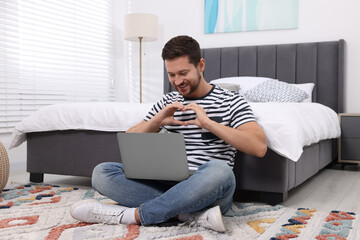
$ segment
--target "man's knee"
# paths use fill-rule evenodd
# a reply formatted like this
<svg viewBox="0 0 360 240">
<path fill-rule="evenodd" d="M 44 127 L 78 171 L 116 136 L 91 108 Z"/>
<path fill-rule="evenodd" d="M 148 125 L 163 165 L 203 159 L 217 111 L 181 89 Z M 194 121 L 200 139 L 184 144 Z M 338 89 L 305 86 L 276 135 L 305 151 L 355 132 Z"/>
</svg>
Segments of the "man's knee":
<svg viewBox="0 0 360 240">
<path fill-rule="evenodd" d="M 226 161 L 218 160 L 212 160 L 208 162 L 209 165 L 219 168 L 225 168 L 229 167 L 229 166 Z"/>
<path fill-rule="evenodd" d="M 92 187 L 97 190 L 99 190 L 100 187 L 101 189 L 102 183 L 106 182 L 106 179 L 109 174 L 109 172 L 113 171 L 115 166 L 114 167 L 115 163 L 109 162 L 105 162 L 98 164 L 93 170 L 91 179 Z"/>
<path fill-rule="evenodd" d="M 209 166 L 212 170 L 216 172 L 220 172 L 228 174 L 232 174 L 233 172 L 231 168 L 226 162 L 227 161 L 217 160 L 210 160 L 212 161 L 208 162 Z"/>
<path fill-rule="evenodd" d="M 207 168 L 208 174 L 210 178 L 216 181 L 228 181 L 235 182 L 235 176 L 231 168 L 225 161 L 217 160 L 212 160 L 206 165 L 208 165 Z"/>
<path fill-rule="evenodd" d="M 102 172 L 103 166 L 102 168 L 103 163 L 96 165 L 92 172 L 91 182 L 92 186 L 94 189 L 98 189 L 98 184 L 101 180 L 99 179 L 102 174 Z"/>
<path fill-rule="evenodd" d="M 101 176 L 104 172 L 104 168 L 105 170 L 108 163 L 101 163 L 96 166 L 95 167 L 92 172 L 92 180 L 96 179 Z"/>
<path fill-rule="evenodd" d="M 102 173 L 109 163 L 105 162 L 103 163 L 101 163 L 95 166 L 94 170 L 93 168 L 92 176 L 94 177 L 94 175 L 97 175 Z"/>
</svg>

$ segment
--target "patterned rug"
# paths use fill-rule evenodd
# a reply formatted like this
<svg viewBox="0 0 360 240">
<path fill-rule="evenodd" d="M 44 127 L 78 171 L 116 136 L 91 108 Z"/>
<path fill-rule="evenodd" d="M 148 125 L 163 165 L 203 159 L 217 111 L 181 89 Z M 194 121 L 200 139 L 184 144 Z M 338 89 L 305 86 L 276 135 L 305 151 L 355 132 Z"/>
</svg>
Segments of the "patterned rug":
<svg viewBox="0 0 360 240">
<path fill-rule="evenodd" d="M 224 219 L 227 231 L 222 234 L 199 227 L 192 227 L 176 222 L 171 222 L 155 226 L 147 227 L 132 225 L 127 226 L 121 225 L 88 224 L 79 222 L 71 218 L 69 211 L 70 206 L 75 202 L 84 199 L 94 198 L 106 203 L 115 203 L 91 189 L 59 186 L 53 185 L 25 185 L 4 190 L 0 195 L 0 239 L 15 239 L 19 240 L 26 239 L 45 239 L 49 240 L 62 239 L 106 239 L 117 240 L 150 239 L 194 240 L 209 239 L 219 240 L 224 239 L 249 240 L 253 239 L 282 240 L 298 239 L 307 240 L 311 239 L 324 240 L 339 240 L 360 239 L 359 215 L 351 212 L 336 211 L 326 212 L 306 208 L 292 209 L 278 205 L 274 206 L 248 203 L 235 203 Z"/>
</svg>

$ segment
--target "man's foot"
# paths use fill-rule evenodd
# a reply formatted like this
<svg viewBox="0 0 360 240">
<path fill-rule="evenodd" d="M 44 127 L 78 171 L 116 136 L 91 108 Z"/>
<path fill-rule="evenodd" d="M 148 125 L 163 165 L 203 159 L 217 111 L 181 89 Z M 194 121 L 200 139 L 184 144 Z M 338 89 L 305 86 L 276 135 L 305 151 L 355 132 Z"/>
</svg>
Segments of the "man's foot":
<svg viewBox="0 0 360 240">
<path fill-rule="evenodd" d="M 214 230 L 218 232 L 225 232 L 226 230 L 221 211 L 219 206 L 215 206 L 202 212 L 196 213 L 191 217 L 193 222 L 190 224 L 193 225 L 200 226 L 209 229 Z"/>
<path fill-rule="evenodd" d="M 124 215 L 125 210 L 130 208 L 117 205 L 111 205 L 100 202 L 94 199 L 89 199 L 87 200 L 80 201 L 72 205 L 70 212 L 71 216 L 77 220 L 83 222 L 92 223 L 96 223 L 117 224 L 122 223 L 122 219 Z"/>
</svg>

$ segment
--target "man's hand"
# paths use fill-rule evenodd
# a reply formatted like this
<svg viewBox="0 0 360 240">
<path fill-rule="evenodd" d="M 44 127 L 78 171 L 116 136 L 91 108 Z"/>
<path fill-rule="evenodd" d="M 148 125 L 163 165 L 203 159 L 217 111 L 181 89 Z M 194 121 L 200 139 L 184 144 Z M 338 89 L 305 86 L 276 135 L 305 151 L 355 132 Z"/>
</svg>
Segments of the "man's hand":
<svg viewBox="0 0 360 240">
<path fill-rule="evenodd" d="M 266 139 L 265 135 L 261 127 L 255 122 L 249 122 L 244 124 L 240 126 L 235 129 L 218 123 L 210 119 L 203 108 L 195 103 L 190 104 L 185 106 L 184 111 L 193 110 L 196 115 L 196 119 L 185 122 L 189 125 L 195 125 L 201 128 L 206 129 L 237 149 L 245 153 L 251 154 L 259 157 L 263 157 L 266 153 L 267 150 Z"/>
<path fill-rule="evenodd" d="M 184 111 L 185 109 L 184 105 L 178 102 L 176 102 L 172 104 L 167 106 L 164 108 L 153 117 L 153 121 L 158 123 L 159 127 L 161 126 L 170 125 L 182 125 L 187 126 L 187 123 L 175 119 L 174 116 L 175 112 L 178 110 Z"/>
<path fill-rule="evenodd" d="M 202 107 L 195 103 L 191 103 L 191 104 L 186 105 L 183 110 L 183 111 L 187 111 L 190 110 L 194 111 L 196 115 L 196 119 L 195 120 L 191 120 L 186 122 L 187 125 L 195 125 L 199 127 L 200 128 L 207 128 L 206 126 L 211 123 L 212 120 L 208 117 L 205 111 Z"/>
<path fill-rule="evenodd" d="M 183 125 L 187 127 L 188 123 L 181 121 L 177 120 L 174 118 L 174 114 L 177 110 L 184 111 L 185 108 L 184 105 L 178 102 L 176 102 L 172 104 L 165 107 L 160 111 L 152 118 L 147 122 L 144 120 L 132 127 L 127 130 L 127 132 L 159 132 L 161 127 L 167 125 Z"/>
</svg>

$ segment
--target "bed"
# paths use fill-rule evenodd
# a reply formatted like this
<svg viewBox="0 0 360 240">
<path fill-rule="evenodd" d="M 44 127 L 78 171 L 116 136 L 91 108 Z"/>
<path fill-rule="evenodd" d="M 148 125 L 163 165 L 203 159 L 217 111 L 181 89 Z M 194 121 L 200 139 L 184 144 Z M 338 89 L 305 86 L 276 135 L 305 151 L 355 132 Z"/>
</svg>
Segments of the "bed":
<svg viewBox="0 0 360 240">
<path fill-rule="evenodd" d="M 344 40 L 334 41 L 270 45 L 231 47 L 202 49 L 202 54 L 206 62 L 204 76 L 207 81 L 243 76 L 271 78 L 291 84 L 313 83 L 314 87 L 311 93 L 311 101 L 332 110 L 335 114 L 343 111 L 344 53 Z M 14 131 L 12 148 L 27 140 L 27 170 L 30 174 L 30 182 L 43 182 L 44 173 L 80 176 L 91 176 L 92 170 L 97 164 L 106 161 L 121 162 L 120 151 L 117 144 L 116 132 L 123 131 L 133 123 L 108 122 L 108 126 L 115 126 L 122 123 L 122 128 L 91 128 L 84 123 L 68 127 L 41 129 Z M 333 161 L 337 157 L 336 137 L 333 136 L 301 147 L 301 151 L 296 160 L 269 147 L 265 157 L 259 158 L 239 152 L 236 155 L 234 170 L 237 182 L 237 188 L 234 198 L 240 201 L 259 201 L 273 204 L 283 202 L 287 197 L 288 191 L 304 182 Z M 140 119 L 152 104 L 132 105 L 133 116 L 128 116 L 128 112 L 121 112 L 116 119 Z M 164 93 L 174 91 L 167 78 L 166 72 L 164 72 Z M 96 110 L 91 110 L 88 105 L 84 105 L 89 108 L 83 112 L 73 111 L 85 118 L 83 114 L 96 115 Z M 265 113 L 266 107 L 257 103 L 251 105 L 256 113 L 261 107 Z M 130 103 L 111 103 L 120 108 L 126 104 L 126 109 Z M 55 118 L 60 118 L 64 117 L 58 111 L 54 111 Z M 102 103 L 92 103 L 99 108 L 104 108 Z M 291 111 L 291 105 L 281 112 Z M 106 114 L 114 114 L 110 108 Z"/>
</svg>

